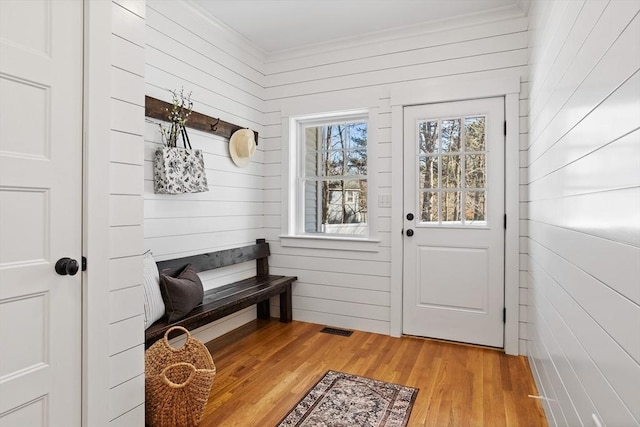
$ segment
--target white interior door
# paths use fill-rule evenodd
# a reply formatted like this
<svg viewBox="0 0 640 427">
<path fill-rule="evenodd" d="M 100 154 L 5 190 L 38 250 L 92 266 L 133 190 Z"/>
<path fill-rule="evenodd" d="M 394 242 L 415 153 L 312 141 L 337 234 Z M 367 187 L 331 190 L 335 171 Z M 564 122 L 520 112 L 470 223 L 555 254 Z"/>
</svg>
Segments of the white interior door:
<svg viewBox="0 0 640 427">
<path fill-rule="evenodd" d="M 504 271 L 504 98 L 492 98 L 409 107 L 404 108 L 404 216 L 403 333 L 408 334 L 499 347 L 503 347 Z"/>
<path fill-rule="evenodd" d="M 66 256 L 81 261 L 82 103 L 83 9 L 80 0 L 0 0 L 0 427 L 79 426 L 81 421 L 81 274 L 59 276 L 54 269 L 57 260 Z"/>
</svg>

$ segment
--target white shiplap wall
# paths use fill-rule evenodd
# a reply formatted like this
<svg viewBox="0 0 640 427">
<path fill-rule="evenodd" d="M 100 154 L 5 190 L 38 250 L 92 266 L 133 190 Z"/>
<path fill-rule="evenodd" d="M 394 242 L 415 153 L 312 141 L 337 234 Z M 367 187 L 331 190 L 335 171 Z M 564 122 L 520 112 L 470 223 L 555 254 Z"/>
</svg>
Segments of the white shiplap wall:
<svg viewBox="0 0 640 427">
<path fill-rule="evenodd" d="M 109 368 L 108 417 L 111 426 L 144 425 L 144 360 L 142 267 L 143 239 L 142 213 L 143 209 L 143 136 L 144 114 L 144 44 L 145 12 L 144 1 L 114 0 L 111 4 L 111 101 L 111 123 L 109 185 L 110 190 L 109 213 L 109 338 Z"/>
<path fill-rule="evenodd" d="M 392 40 L 360 44 L 354 47 L 308 51 L 265 58 L 237 39 L 227 30 L 186 3 L 149 1 L 147 6 L 145 94 L 170 101 L 167 90 L 182 87 L 191 92 L 198 111 L 258 130 L 261 136 L 257 153 L 248 169 L 238 169 L 229 160 L 225 140 L 203 133 L 190 131 L 193 146 L 204 149 L 211 191 L 205 194 L 172 196 L 152 194 L 152 156 L 160 141 L 156 121 L 145 124 L 144 182 L 145 212 L 145 247 L 151 249 L 159 260 L 249 243 L 258 237 L 267 236 L 272 248 L 271 264 L 275 273 L 299 275 L 300 281 L 294 285 L 294 319 L 310 321 L 389 334 L 390 315 L 391 235 L 391 208 L 378 208 L 374 220 L 381 243 L 378 252 L 319 250 L 285 248 L 280 245 L 282 202 L 282 106 L 321 100 L 328 110 L 341 108 L 344 99 L 362 100 L 375 116 L 376 129 L 372 130 L 375 156 L 371 160 L 374 203 L 378 194 L 390 194 L 392 169 L 390 87 L 398 83 L 462 76 L 481 78 L 490 72 L 515 69 L 526 79 L 527 47 L 527 19 L 512 14 L 496 22 L 468 24 L 454 29 L 445 27 Z M 203 275 L 206 288 L 252 274 L 253 266 L 243 266 L 219 273 Z M 525 352 L 526 324 L 526 264 L 521 264 L 520 352 Z M 253 311 L 241 312 L 232 327 L 251 319 Z M 524 80 L 522 104 L 526 105 L 527 84 Z M 522 259 L 526 262 L 526 240 L 522 240 Z M 218 334 L 210 331 L 200 335 L 203 340 Z M 526 134 L 520 144 L 526 149 Z M 525 150 L 520 161 L 527 162 Z M 526 204 L 521 210 L 526 216 Z"/>
<path fill-rule="evenodd" d="M 148 0 L 146 9 L 145 56 L 145 94 L 168 102 L 172 100 L 169 90 L 184 88 L 185 92 L 191 92 L 195 111 L 258 131 L 262 137 L 263 87 L 263 59 L 257 51 L 186 2 L 176 1 Z M 175 258 L 254 243 L 256 239 L 264 237 L 263 224 L 263 178 L 264 140 L 259 138 L 257 151 L 246 168 L 239 168 L 231 161 L 228 151 L 228 139 L 203 132 L 188 129 L 192 146 L 203 150 L 209 188 L 208 192 L 196 194 L 172 195 L 153 194 L 153 155 L 161 143 L 158 121 L 149 119 L 144 125 L 144 181 L 144 226 L 144 247 L 151 250 L 157 260 Z M 200 274 L 205 290 L 214 287 L 255 275 L 255 261 Z M 195 336 L 205 342 L 256 317 L 252 307 L 206 326 L 195 332 Z"/>
<path fill-rule="evenodd" d="M 529 307 L 527 315 L 530 360 L 550 425 L 596 425 L 594 419 L 611 426 L 631 426 L 640 424 L 640 47 L 640 1 L 561 1 L 532 2 L 530 29 L 529 130 L 527 156 L 528 260 Z"/>
<path fill-rule="evenodd" d="M 381 241 L 378 252 L 366 252 L 289 248 L 280 245 L 282 200 L 282 143 L 288 139 L 283 137 L 282 124 L 283 109 L 292 110 L 290 106 L 321 101 L 330 111 L 340 109 L 345 99 L 362 100 L 362 107 L 371 107 L 377 127 L 370 130 L 369 144 L 375 145 L 375 156 L 369 159 L 375 185 L 370 185 L 373 197 L 369 203 L 377 203 L 378 194 L 391 194 L 392 156 L 402 154 L 392 152 L 390 88 L 398 83 L 426 81 L 457 76 L 481 79 L 489 72 L 516 69 L 526 81 L 527 47 L 527 18 L 509 16 L 497 22 L 463 25 L 457 28 L 444 28 L 383 41 L 376 40 L 350 47 L 336 47 L 276 56 L 266 64 L 265 89 L 265 229 L 272 248 L 272 271 L 282 274 L 296 274 L 300 280 L 294 285 L 293 311 L 295 319 L 387 334 L 390 333 L 391 241 L 391 208 L 376 208 L 377 236 Z M 402 203 L 402 195 L 394 194 L 392 203 Z M 524 289 L 521 312 L 525 312 L 526 302 Z M 520 351 L 525 352 L 525 340 L 520 342 Z M 374 105 L 367 105 L 372 97 Z"/>
</svg>

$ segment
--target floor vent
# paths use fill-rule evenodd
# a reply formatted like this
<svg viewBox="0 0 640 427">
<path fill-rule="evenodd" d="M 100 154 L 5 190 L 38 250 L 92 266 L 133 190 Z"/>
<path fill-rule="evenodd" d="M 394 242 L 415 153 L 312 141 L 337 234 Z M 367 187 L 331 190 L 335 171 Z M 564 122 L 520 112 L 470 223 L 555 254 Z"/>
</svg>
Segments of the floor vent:
<svg viewBox="0 0 640 427">
<path fill-rule="evenodd" d="M 352 335 L 353 331 L 347 330 L 328 327 L 324 327 L 320 332 L 330 334 L 348 337 Z"/>
</svg>

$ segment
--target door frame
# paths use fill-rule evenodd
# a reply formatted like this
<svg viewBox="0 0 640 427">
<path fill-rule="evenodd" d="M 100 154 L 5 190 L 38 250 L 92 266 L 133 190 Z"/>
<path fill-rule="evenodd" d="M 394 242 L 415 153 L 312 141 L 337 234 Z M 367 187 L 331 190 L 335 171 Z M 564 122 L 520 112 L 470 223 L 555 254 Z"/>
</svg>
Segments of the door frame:
<svg viewBox="0 0 640 427">
<path fill-rule="evenodd" d="M 111 51 L 112 29 L 112 1 L 83 0 L 84 35 L 83 74 L 83 194 L 82 255 L 87 258 L 88 269 L 82 273 L 82 423 L 83 427 L 105 425 L 109 420 L 109 385 L 109 285 L 109 244 L 109 215 L 110 191 L 109 187 L 111 98 L 111 58 L 107 53 Z"/>
<path fill-rule="evenodd" d="M 446 77 L 395 85 L 391 89 L 390 103 L 392 119 L 392 153 L 404 153 L 404 107 L 425 104 L 495 97 L 505 97 L 505 117 L 507 128 L 505 139 L 505 210 L 508 220 L 505 233 L 504 280 L 504 297 L 506 312 L 506 319 L 504 329 L 504 350 L 506 354 L 519 355 L 519 271 L 520 267 L 519 244 L 519 201 L 520 135 L 519 99 L 521 74 L 519 70 L 510 69 L 482 73 L 482 77 L 471 79 L 467 76 Z M 391 265 L 390 322 L 390 335 L 398 337 L 402 335 L 403 253 L 403 234 L 399 232 L 403 227 L 403 203 L 395 202 L 392 206 Z M 392 194 L 403 194 L 403 155 L 392 155 Z"/>
</svg>

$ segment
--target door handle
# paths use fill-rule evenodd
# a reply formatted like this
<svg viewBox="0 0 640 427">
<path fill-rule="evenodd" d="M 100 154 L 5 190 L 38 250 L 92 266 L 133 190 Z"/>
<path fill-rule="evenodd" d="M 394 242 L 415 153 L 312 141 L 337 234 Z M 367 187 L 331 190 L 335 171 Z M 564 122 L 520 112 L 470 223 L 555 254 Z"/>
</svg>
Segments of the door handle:
<svg viewBox="0 0 640 427">
<path fill-rule="evenodd" d="M 77 273 L 79 269 L 79 265 L 77 261 L 73 259 L 67 257 L 63 257 L 56 262 L 55 267 L 55 271 L 60 275 L 69 275 L 73 276 Z"/>
<path fill-rule="evenodd" d="M 406 216 L 406 218 L 407 220 L 412 221 L 414 218 L 414 214 L 412 213 L 408 213 Z"/>
<path fill-rule="evenodd" d="M 410 237 L 414 235 L 414 231 L 412 229 L 408 229 L 406 230 L 406 234 L 409 238 Z"/>
</svg>

